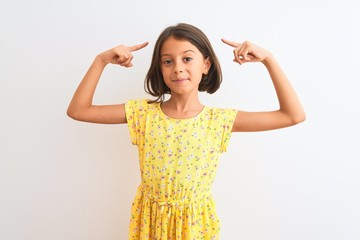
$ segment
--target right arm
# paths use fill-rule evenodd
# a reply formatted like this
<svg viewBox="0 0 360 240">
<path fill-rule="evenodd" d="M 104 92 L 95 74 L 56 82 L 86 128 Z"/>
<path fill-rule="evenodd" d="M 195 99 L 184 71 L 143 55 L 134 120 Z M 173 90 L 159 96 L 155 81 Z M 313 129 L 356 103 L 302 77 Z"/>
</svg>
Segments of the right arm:
<svg viewBox="0 0 360 240">
<path fill-rule="evenodd" d="M 110 124 L 119 123 L 126 123 L 125 108 L 125 104 L 107 105 L 93 105 L 93 97 L 98 83 L 102 73 L 107 64 L 111 63 L 120 65 L 126 67 L 132 67 L 131 61 L 133 57 L 131 53 L 132 51 L 136 51 L 148 45 L 147 41 L 145 43 L 128 47 L 121 45 L 99 54 L 95 59 L 75 92 L 67 110 L 67 115 L 72 118 L 79 121 Z"/>
</svg>

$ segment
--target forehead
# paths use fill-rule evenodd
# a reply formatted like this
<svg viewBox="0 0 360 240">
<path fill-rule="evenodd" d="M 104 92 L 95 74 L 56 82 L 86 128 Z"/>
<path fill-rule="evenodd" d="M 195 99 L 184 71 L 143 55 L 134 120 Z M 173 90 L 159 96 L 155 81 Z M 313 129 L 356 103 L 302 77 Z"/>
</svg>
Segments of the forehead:
<svg viewBox="0 0 360 240">
<path fill-rule="evenodd" d="M 190 50 L 196 53 L 200 53 L 196 46 L 195 47 L 192 43 L 185 39 L 177 39 L 173 37 L 168 37 L 164 42 L 160 50 L 160 54 L 162 55 L 166 54 L 171 55 L 182 53 Z"/>
</svg>

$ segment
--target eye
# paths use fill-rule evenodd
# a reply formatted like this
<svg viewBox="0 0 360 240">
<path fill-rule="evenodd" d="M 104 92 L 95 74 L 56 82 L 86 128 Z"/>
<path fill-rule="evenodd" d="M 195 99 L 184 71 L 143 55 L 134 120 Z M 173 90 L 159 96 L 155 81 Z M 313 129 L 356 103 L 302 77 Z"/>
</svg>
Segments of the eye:
<svg viewBox="0 0 360 240">
<path fill-rule="evenodd" d="M 173 62 L 169 59 L 167 59 L 163 61 L 163 64 L 171 64 Z"/>
<path fill-rule="evenodd" d="M 191 57 L 187 57 L 183 59 L 185 60 L 183 61 L 188 62 L 193 60 L 193 58 Z"/>
</svg>

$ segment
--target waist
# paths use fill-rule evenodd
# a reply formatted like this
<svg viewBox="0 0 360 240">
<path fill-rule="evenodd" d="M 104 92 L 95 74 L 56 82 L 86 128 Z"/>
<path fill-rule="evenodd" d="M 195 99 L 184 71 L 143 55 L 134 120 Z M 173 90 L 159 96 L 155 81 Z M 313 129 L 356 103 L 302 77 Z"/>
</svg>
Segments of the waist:
<svg viewBox="0 0 360 240">
<path fill-rule="evenodd" d="M 210 190 L 205 190 L 199 191 L 199 193 L 190 192 L 180 197 L 175 196 L 171 197 L 162 198 L 151 194 L 149 187 L 142 183 L 138 188 L 138 190 L 142 195 L 145 200 L 148 200 L 155 203 L 160 206 L 175 206 L 179 207 L 180 206 L 193 204 L 203 200 L 210 199 L 212 198 L 212 194 Z"/>
</svg>

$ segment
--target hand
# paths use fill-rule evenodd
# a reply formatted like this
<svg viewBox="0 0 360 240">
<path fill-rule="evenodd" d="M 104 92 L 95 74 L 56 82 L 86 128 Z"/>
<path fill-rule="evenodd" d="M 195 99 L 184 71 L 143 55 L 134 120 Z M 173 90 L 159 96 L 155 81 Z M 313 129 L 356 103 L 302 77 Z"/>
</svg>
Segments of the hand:
<svg viewBox="0 0 360 240">
<path fill-rule="evenodd" d="M 133 65 L 131 62 L 133 58 L 132 52 L 139 50 L 147 46 L 149 42 L 145 42 L 137 45 L 129 46 L 120 45 L 104 52 L 99 54 L 98 56 L 103 63 L 108 64 L 108 63 L 117 64 L 126 67 L 132 67 Z"/>
<path fill-rule="evenodd" d="M 234 53 L 234 57 L 235 57 L 233 61 L 238 63 L 241 64 L 249 62 L 262 62 L 267 59 L 266 58 L 270 56 L 270 53 L 266 50 L 260 47 L 259 47 L 252 43 L 248 41 L 242 42 L 244 43 L 239 43 L 223 39 L 222 40 L 223 42 L 228 45 L 235 48 L 233 51 Z"/>
</svg>

